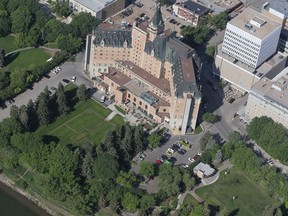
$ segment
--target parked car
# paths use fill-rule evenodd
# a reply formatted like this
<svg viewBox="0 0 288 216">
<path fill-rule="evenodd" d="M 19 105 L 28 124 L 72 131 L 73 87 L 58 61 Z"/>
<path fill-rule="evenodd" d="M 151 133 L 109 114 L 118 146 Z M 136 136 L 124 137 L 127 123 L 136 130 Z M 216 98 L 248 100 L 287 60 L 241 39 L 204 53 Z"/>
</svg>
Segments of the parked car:
<svg viewBox="0 0 288 216">
<path fill-rule="evenodd" d="M 182 167 L 184 168 L 188 168 L 190 166 L 186 164 L 183 164 Z"/>
<path fill-rule="evenodd" d="M 107 98 L 103 95 L 100 100 L 101 103 L 104 103 L 106 99 Z"/>
<path fill-rule="evenodd" d="M 179 149 L 178 152 L 180 155 L 184 155 L 187 151 L 184 149 Z"/>
<path fill-rule="evenodd" d="M 181 24 L 180 29 L 184 29 L 186 26 L 187 25 L 182 25 Z"/>
<path fill-rule="evenodd" d="M 69 83 L 70 81 L 67 79 L 66 79 L 61 80 L 65 83 Z"/>
<path fill-rule="evenodd" d="M 230 98 L 228 102 L 231 104 L 235 101 L 235 98 L 231 98 L 231 100 Z"/>
<path fill-rule="evenodd" d="M 56 90 L 56 88 L 52 86 L 52 87 L 49 88 L 52 90 Z"/>
<path fill-rule="evenodd" d="M 154 162 L 158 165 L 161 165 L 163 162 L 160 160 L 158 159 Z"/>
<path fill-rule="evenodd" d="M 76 77 L 74 75 L 70 80 L 72 81 L 70 82 L 75 82 L 76 81 Z"/>
</svg>

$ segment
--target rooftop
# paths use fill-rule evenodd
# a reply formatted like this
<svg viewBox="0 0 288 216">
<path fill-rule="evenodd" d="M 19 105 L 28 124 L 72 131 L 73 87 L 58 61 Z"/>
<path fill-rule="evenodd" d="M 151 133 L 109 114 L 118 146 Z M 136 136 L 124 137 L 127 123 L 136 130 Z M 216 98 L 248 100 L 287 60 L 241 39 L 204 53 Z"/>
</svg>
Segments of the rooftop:
<svg viewBox="0 0 288 216">
<path fill-rule="evenodd" d="M 239 0 L 198 0 L 198 2 L 206 6 L 212 10 L 217 14 L 223 12 L 229 12 L 232 8 L 236 7 L 241 4 L 241 1 Z"/>
<path fill-rule="evenodd" d="M 144 81 L 146 81 L 151 84 L 157 88 L 161 89 L 164 92 L 170 95 L 170 88 L 169 81 L 163 78 L 158 79 L 158 78 L 155 77 L 148 72 L 143 69 L 135 64 L 129 61 L 115 61 L 117 62 L 120 64 L 121 64 L 130 69 L 134 74 L 138 76 Z"/>
<path fill-rule="evenodd" d="M 222 44 L 220 44 L 217 48 L 217 55 L 225 59 L 225 60 L 234 64 L 246 71 L 250 73 L 252 73 L 256 76 L 260 78 L 265 76 L 269 76 L 267 77 L 271 79 L 270 74 L 275 74 L 278 68 L 276 66 L 280 64 L 284 61 L 286 62 L 286 57 L 284 57 L 281 53 L 277 53 L 275 54 L 263 63 L 257 68 L 256 69 L 251 67 L 244 63 L 232 57 L 227 54 L 222 52 Z"/>
<path fill-rule="evenodd" d="M 130 81 L 132 80 L 127 76 L 120 72 L 115 68 L 111 67 L 109 67 L 108 70 L 108 74 L 104 75 L 106 76 L 119 85 L 122 86 L 129 82 Z"/>
<path fill-rule="evenodd" d="M 125 87 L 133 94 L 139 97 L 142 93 L 147 92 L 147 90 L 145 86 L 144 86 L 140 83 L 139 83 L 135 80 L 131 80 L 131 81 L 125 84 Z"/>
<path fill-rule="evenodd" d="M 94 31 L 95 37 L 94 41 L 93 41 L 95 45 L 101 45 L 102 41 L 104 46 L 121 47 L 123 47 L 126 42 L 127 47 L 131 47 L 131 40 L 132 42 L 131 34 L 131 30 L 129 29 L 122 29 L 121 26 L 108 23 L 102 23 Z"/>
<path fill-rule="evenodd" d="M 243 12 L 227 23 L 234 26 L 235 26 L 249 34 L 254 36 L 260 39 L 263 39 L 274 30 L 277 28 L 281 28 L 280 24 L 275 22 L 269 18 L 254 10 L 250 8 L 246 8 Z"/>
<path fill-rule="evenodd" d="M 75 1 L 84 6 L 87 8 L 88 8 L 96 12 L 97 12 L 103 9 L 107 5 L 117 0 L 75 0 Z"/>
<path fill-rule="evenodd" d="M 210 167 L 210 165 L 202 163 L 201 161 L 197 166 L 194 167 L 194 170 L 201 171 L 205 176 L 209 176 L 213 174 L 214 174 L 215 170 L 214 168 Z"/>
<path fill-rule="evenodd" d="M 210 10 L 206 7 L 196 2 L 190 0 L 186 2 L 177 2 L 174 4 L 181 6 L 186 9 L 192 11 L 190 12 L 194 12 L 196 14 L 200 15 L 204 14 Z"/>
<path fill-rule="evenodd" d="M 285 68 L 285 69 L 274 78 L 272 80 L 265 77 L 252 86 L 251 91 L 251 92 L 255 92 L 259 94 L 268 100 L 279 105 L 280 106 L 285 109 L 288 110 L 288 67 Z"/>
</svg>

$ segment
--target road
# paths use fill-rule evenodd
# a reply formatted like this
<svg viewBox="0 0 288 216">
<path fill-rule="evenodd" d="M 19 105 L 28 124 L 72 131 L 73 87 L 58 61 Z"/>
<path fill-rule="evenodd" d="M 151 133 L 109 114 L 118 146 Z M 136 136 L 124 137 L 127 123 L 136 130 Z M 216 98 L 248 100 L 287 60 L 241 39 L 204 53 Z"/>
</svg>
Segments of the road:
<svg viewBox="0 0 288 216">
<path fill-rule="evenodd" d="M 228 140 L 229 134 L 234 131 L 238 131 L 242 134 L 247 134 L 246 130 L 246 126 L 241 122 L 239 118 L 234 118 L 234 115 L 239 109 L 242 106 L 247 102 L 248 94 L 236 100 L 231 104 L 224 100 L 223 97 L 224 93 L 222 88 L 219 85 L 217 91 L 213 90 L 207 83 L 207 79 L 211 81 L 217 86 L 218 81 L 213 76 L 212 71 L 213 67 L 212 63 L 203 64 L 201 80 L 202 84 L 202 93 L 204 96 L 206 103 L 208 112 L 212 112 L 221 118 L 210 128 L 210 132 L 214 134 L 219 134 L 224 140 Z M 266 159 L 271 159 L 273 162 L 275 167 L 281 169 L 284 174 L 288 175 L 288 166 L 283 165 L 276 159 L 274 159 L 258 145 L 254 142 L 253 142 L 256 147 L 262 152 L 262 156 Z M 219 32 L 212 38 L 208 44 L 212 46 L 217 44 L 223 40 L 224 31 Z M 201 59 L 204 59 L 204 52 L 197 52 Z"/>
</svg>

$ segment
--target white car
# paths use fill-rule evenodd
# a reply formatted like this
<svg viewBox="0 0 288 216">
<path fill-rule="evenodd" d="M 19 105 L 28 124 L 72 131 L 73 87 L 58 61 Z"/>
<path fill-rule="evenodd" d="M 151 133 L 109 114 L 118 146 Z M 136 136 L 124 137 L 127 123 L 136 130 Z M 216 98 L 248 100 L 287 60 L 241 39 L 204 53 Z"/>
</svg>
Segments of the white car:
<svg viewBox="0 0 288 216">
<path fill-rule="evenodd" d="M 188 158 L 189 161 L 193 163 L 195 160 L 194 158 Z"/>
<path fill-rule="evenodd" d="M 169 20 L 170 18 L 168 15 L 165 19 L 165 20 Z"/>
<path fill-rule="evenodd" d="M 186 164 L 183 164 L 182 167 L 184 168 L 188 168 L 190 166 Z"/>
<path fill-rule="evenodd" d="M 104 95 L 103 95 L 100 100 L 101 103 L 104 103 L 106 98 Z"/>
<path fill-rule="evenodd" d="M 74 75 L 70 80 L 72 81 L 70 82 L 75 82 L 76 81 L 76 77 Z"/>
<path fill-rule="evenodd" d="M 175 152 L 175 150 L 171 148 L 168 148 L 167 151 L 172 153 L 173 155 Z"/>
</svg>

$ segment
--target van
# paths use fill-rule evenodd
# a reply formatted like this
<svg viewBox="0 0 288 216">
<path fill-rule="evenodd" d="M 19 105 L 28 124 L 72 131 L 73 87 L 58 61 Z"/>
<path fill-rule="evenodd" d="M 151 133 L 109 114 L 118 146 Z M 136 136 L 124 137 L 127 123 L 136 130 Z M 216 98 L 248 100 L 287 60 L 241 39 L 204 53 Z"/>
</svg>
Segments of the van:
<svg viewBox="0 0 288 216">
<path fill-rule="evenodd" d="M 103 95 L 101 98 L 100 102 L 103 103 L 105 102 L 106 97 Z"/>
</svg>

